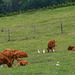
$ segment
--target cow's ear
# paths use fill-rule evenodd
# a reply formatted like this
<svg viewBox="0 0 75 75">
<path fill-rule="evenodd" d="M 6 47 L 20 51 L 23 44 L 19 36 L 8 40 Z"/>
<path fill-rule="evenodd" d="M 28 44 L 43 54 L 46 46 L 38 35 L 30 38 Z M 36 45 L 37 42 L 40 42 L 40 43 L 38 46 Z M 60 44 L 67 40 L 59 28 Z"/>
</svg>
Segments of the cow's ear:
<svg viewBox="0 0 75 75">
<path fill-rule="evenodd" d="M 19 56 L 18 57 L 18 53 L 15 53 L 15 59 L 17 60 Z"/>
<path fill-rule="evenodd" d="M 19 57 L 18 53 L 15 53 L 15 56 L 16 58 Z"/>
<path fill-rule="evenodd" d="M 16 56 L 18 53 L 15 53 Z"/>
</svg>

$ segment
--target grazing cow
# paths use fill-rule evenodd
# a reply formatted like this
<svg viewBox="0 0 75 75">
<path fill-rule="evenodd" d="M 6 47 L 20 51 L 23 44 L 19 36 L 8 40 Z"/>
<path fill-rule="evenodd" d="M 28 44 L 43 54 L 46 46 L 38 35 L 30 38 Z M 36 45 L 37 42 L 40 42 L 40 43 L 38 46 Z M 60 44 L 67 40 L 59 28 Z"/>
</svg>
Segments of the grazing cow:
<svg viewBox="0 0 75 75">
<path fill-rule="evenodd" d="M 5 64 L 9 67 L 12 67 L 12 63 L 4 54 L 0 52 L 0 65 Z"/>
<path fill-rule="evenodd" d="M 10 61 L 14 62 L 15 59 L 17 59 L 17 53 L 13 52 L 15 51 L 11 49 L 6 49 L 3 51 L 3 55 L 4 54 L 8 57 Z"/>
<path fill-rule="evenodd" d="M 24 51 L 14 50 L 15 54 L 17 54 L 18 59 L 19 58 L 28 57 L 27 53 L 23 52 Z"/>
<path fill-rule="evenodd" d="M 18 58 L 17 62 L 18 60 L 17 66 L 24 66 L 28 65 L 28 62 L 25 60 L 19 60 Z"/>
<path fill-rule="evenodd" d="M 69 45 L 68 50 L 75 51 L 75 47 L 74 46 L 70 46 Z"/>
<path fill-rule="evenodd" d="M 8 57 L 10 61 L 14 62 L 15 58 L 17 60 L 19 58 L 28 57 L 27 53 L 26 53 L 22 51 L 9 49 L 5 49 L 3 52 L 3 54 L 4 54 Z"/>
<path fill-rule="evenodd" d="M 56 49 L 57 44 L 56 40 L 52 40 L 48 42 L 48 48 L 47 49 L 49 53 L 50 50 L 50 48 L 53 53 L 53 47 L 55 51 Z"/>
</svg>

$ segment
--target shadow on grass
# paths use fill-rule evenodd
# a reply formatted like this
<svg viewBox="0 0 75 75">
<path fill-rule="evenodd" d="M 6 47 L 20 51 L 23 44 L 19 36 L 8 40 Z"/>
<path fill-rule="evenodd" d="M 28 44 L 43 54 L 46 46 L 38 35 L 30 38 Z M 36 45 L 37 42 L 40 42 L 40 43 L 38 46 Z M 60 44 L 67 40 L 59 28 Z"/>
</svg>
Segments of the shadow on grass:
<svg viewBox="0 0 75 75">
<path fill-rule="evenodd" d="M 49 62 L 53 60 L 46 60 L 44 61 L 33 61 L 29 63 L 38 63 Z"/>
</svg>

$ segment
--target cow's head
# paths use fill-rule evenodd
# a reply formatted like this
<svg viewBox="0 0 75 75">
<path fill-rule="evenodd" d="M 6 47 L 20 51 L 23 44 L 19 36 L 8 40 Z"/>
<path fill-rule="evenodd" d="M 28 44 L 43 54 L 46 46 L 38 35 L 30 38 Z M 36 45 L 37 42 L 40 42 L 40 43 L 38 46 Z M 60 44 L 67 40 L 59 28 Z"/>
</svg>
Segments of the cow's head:
<svg viewBox="0 0 75 75">
<path fill-rule="evenodd" d="M 7 64 L 8 67 L 12 67 L 12 63 L 13 64 L 10 60 Z"/>
<path fill-rule="evenodd" d="M 24 66 L 28 65 L 28 62 L 22 63 L 24 62 L 20 62 L 21 67 L 22 66 Z"/>
<path fill-rule="evenodd" d="M 70 46 L 69 45 L 68 50 L 72 50 L 72 47 Z"/>
<path fill-rule="evenodd" d="M 28 55 L 29 54 L 25 53 L 25 57 L 28 57 Z"/>
<path fill-rule="evenodd" d="M 23 64 L 24 63 L 20 62 L 20 65 L 23 66 Z"/>
</svg>

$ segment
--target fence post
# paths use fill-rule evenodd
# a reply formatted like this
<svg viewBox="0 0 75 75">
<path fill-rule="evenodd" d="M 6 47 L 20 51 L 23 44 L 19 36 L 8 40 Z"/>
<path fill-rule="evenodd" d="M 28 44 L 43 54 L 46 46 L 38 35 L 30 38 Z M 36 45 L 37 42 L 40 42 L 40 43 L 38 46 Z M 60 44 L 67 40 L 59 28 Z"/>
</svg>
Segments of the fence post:
<svg viewBox="0 0 75 75">
<path fill-rule="evenodd" d="M 36 37 L 36 26 L 34 27 L 35 33 L 35 39 Z"/>
<path fill-rule="evenodd" d="M 8 41 L 10 41 L 10 30 L 8 28 Z"/>
<path fill-rule="evenodd" d="M 63 34 L 63 27 L 61 22 L 61 34 Z"/>
</svg>

